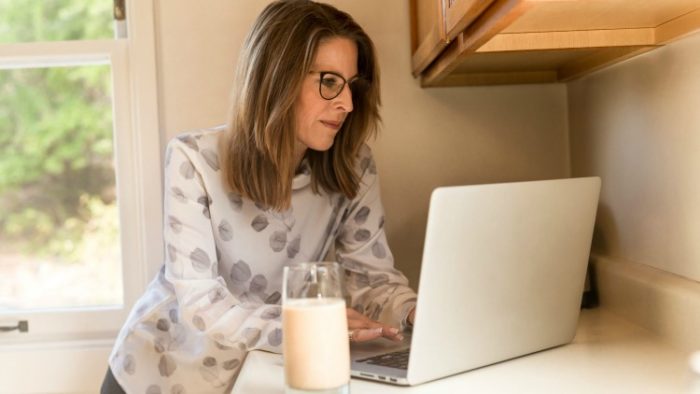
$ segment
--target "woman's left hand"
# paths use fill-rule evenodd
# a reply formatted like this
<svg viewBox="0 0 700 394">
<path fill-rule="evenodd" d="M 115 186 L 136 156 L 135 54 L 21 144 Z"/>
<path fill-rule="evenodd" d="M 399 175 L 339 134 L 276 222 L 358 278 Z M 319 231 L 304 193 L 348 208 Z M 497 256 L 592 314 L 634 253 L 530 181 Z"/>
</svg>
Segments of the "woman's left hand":
<svg viewBox="0 0 700 394">
<path fill-rule="evenodd" d="M 403 336 L 398 329 L 370 319 L 352 308 L 347 308 L 347 313 L 349 336 L 350 342 L 363 342 L 383 337 L 395 341 L 399 341 L 403 340 Z"/>
</svg>

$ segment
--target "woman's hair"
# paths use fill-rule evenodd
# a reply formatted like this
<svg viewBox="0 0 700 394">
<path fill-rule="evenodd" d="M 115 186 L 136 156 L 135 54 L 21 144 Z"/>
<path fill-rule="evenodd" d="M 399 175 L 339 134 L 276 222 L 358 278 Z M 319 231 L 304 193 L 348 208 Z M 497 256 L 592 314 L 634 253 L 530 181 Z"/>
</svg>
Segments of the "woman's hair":
<svg viewBox="0 0 700 394">
<path fill-rule="evenodd" d="M 296 124 L 295 107 L 303 81 L 310 69 L 320 43 L 335 37 L 347 38 L 356 43 L 358 51 L 358 73 L 366 81 L 365 88 L 352 91 L 353 111 L 349 113 L 329 150 L 321 152 L 308 149 L 306 155 L 311 169 L 312 189 L 317 194 L 321 186 L 327 193 L 340 192 L 349 198 L 354 198 L 359 188 L 360 176 L 354 170 L 359 150 L 368 138 L 376 133 L 380 119 L 378 109 L 380 104 L 379 73 L 372 41 L 350 15 L 331 6 L 306 0 L 281 0 L 269 4 L 257 18 L 243 45 L 235 75 L 232 103 L 226 135 L 221 146 L 221 154 L 224 180 L 231 189 L 252 200 L 275 209 L 282 210 L 290 207 L 292 180 L 295 174 L 295 132 Z"/>
</svg>

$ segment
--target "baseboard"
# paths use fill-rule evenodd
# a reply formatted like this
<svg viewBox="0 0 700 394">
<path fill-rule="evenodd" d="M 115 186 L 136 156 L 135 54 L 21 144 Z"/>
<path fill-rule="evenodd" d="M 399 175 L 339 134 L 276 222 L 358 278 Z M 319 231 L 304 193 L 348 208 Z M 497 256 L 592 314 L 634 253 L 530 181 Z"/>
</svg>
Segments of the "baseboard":
<svg viewBox="0 0 700 394">
<path fill-rule="evenodd" d="M 700 350 L 700 283 L 645 265 L 607 256 L 593 254 L 591 258 L 593 262 L 596 275 L 598 292 L 601 306 L 659 335 L 662 339 L 680 349 L 688 351 Z"/>
</svg>

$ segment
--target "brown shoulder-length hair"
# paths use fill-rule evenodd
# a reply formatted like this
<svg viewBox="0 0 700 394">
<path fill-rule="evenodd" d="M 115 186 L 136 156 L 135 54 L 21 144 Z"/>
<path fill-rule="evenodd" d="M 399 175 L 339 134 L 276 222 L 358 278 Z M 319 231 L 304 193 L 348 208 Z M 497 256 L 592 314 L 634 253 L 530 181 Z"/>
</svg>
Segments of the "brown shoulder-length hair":
<svg viewBox="0 0 700 394">
<path fill-rule="evenodd" d="M 369 137 L 376 134 L 380 120 L 378 108 L 380 104 L 379 73 L 373 42 L 350 15 L 331 6 L 306 0 L 283 0 L 270 3 L 258 17 L 244 43 L 236 71 L 232 94 L 232 102 L 227 129 L 221 148 L 223 174 L 225 182 L 231 189 L 252 200 L 278 210 L 290 208 L 292 180 L 295 174 L 295 106 L 304 79 L 311 67 L 320 42 L 335 37 L 343 37 L 355 41 L 358 51 L 358 73 L 366 82 L 363 89 L 352 89 L 353 110 L 348 115 L 329 150 L 321 152 L 308 149 L 306 155 L 311 169 L 312 189 L 317 194 L 322 187 L 327 193 L 339 192 L 352 199 L 358 192 L 360 179 L 354 168 L 359 150 Z"/>
</svg>

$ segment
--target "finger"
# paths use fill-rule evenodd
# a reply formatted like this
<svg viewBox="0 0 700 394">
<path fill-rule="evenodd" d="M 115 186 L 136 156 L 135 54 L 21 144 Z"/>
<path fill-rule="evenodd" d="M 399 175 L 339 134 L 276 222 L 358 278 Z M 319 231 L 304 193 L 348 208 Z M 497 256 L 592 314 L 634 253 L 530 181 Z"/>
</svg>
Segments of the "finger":
<svg viewBox="0 0 700 394">
<path fill-rule="evenodd" d="M 353 340 L 358 341 L 364 341 L 384 337 L 390 340 L 398 342 L 403 340 L 404 336 L 398 329 L 393 327 L 378 324 L 373 327 L 357 326 L 359 327 L 350 327 L 350 330 L 353 331 Z"/>
<path fill-rule="evenodd" d="M 352 341 L 357 342 L 362 342 L 371 340 L 383 337 L 387 339 L 395 342 L 399 342 L 403 340 L 404 336 L 399 332 L 390 332 L 382 327 L 378 328 L 364 329 L 358 329 L 352 330 Z"/>
<path fill-rule="evenodd" d="M 381 326 L 377 328 L 365 329 L 357 329 L 353 330 L 352 341 L 357 342 L 363 342 L 371 340 L 376 339 L 382 336 L 382 332 L 383 330 Z"/>
<path fill-rule="evenodd" d="M 398 329 L 393 327 L 385 326 L 382 331 L 382 335 L 386 338 L 395 341 L 402 341 L 404 337 L 403 336 L 403 335 Z"/>
</svg>

